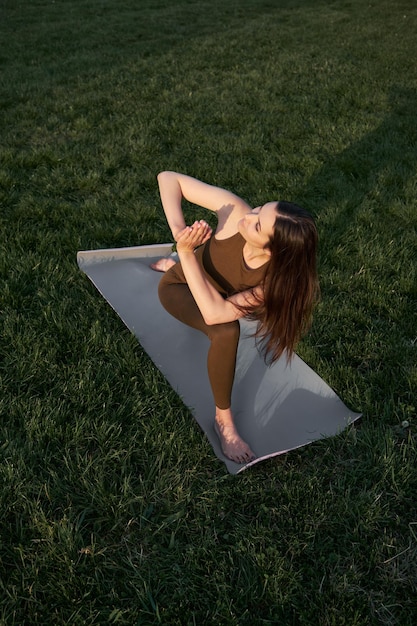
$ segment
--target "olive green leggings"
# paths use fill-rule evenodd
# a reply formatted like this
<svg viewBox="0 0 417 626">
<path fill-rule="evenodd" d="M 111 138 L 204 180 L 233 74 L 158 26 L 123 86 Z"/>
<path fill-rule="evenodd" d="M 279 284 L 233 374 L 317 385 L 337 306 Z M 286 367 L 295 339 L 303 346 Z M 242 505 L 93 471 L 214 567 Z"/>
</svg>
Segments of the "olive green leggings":
<svg viewBox="0 0 417 626">
<path fill-rule="evenodd" d="M 216 406 L 221 409 L 231 408 L 231 394 L 235 373 L 236 357 L 240 331 L 240 326 L 238 321 L 213 325 L 206 324 L 187 284 L 170 282 L 169 272 L 162 277 L 159 286 L 159 298 L 165 309 L 175 318 L 187 325 L 203 332 L 210 340 L 207 363 L 209 379 Z"/>
</svg>

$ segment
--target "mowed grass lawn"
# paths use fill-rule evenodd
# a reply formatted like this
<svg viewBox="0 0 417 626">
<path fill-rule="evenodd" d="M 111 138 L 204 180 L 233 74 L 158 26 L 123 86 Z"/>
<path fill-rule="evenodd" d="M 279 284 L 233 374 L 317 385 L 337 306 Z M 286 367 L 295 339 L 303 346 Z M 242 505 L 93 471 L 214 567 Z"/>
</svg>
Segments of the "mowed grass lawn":
<svg viewBox="0 0 417 626">
<path fill-rule="evenodd" d="M 0 313 L 1 317 L 0 460 L 0 623 L 6 625 L 92 625 L 111 624 L 335 626 L 414 626 L 417 622 L 417 486 L 416 468 L 417 257 L 417 6 L 414 0 L 2 0 L 0 7 Z M 320 273 L 322 296 L 311 331 L 297 350 L 353 410 L 364 413 L 360 426 L 232 477 L 219 462 L 185 406 L 76 265 L 76 250 L 149 244 L 171 239 L 157 196 L 156 174 L 163 169 L 179 170 L 236 191 L 254 205 L 279 197 L 303 204 L 316 216 L 320 237 Z M 202 215 L 195 207 L 187 207 L 188 218 Z"/>
</svg>

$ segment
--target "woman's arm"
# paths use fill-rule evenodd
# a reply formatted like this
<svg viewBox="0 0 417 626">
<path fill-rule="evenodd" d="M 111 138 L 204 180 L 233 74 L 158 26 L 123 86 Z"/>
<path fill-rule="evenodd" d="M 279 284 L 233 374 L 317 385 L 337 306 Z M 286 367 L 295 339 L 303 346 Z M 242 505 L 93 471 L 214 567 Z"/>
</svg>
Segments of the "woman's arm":
<svg viewBox="0 0 417 626">
<path fill-rule="evenodd" d="M 161 199 L 165 214 L 175 240 L 180 232 L 186 227 L 181 205 L 182 197 L 192 203 L 219 213 L 219 218 L 226 218 L 234 212 L 239 220 L 241 216 L 251 210 L 246 202 L 231 192 L 221 188 L 207 184 L 189 176 L 165 170 L 158 175 L 158 181 Z"/>
<path fill-rule="evenodd" d="M 259 303 L 258 299 L 261 294 L 261 287 L 254 290 L 256 295 L 251 291 L 241 292 L 225 300 L 207 279 L 200 266 L 194 253 L 194 249 L 209 239 L 211 235 L 211 229 L 204 221 L 196 222 L 190 227 L 186 227 L 178 234 L 177 243 L 177 250 L 188 286 L 207 325 L 212 325 L 234 321 L 244 316 L 244 312 L 240 307 L 254 305 Z"/>
</svg>

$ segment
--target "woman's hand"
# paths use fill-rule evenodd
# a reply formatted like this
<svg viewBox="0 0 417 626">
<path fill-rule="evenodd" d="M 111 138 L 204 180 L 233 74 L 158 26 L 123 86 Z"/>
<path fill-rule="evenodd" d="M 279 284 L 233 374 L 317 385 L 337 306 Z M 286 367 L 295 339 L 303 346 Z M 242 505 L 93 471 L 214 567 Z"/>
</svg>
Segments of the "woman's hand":
<svg viewBox="0 0 417 626">
<path fill-rule="evenodd" d="M 194 252 L 194 249 L 206 242 L 212 236 L 212 228 L 203 220 L 194 222 L 193 226 L 187 226 L 176 235 L 176 247 L 179 254 L 181 253 Z"/>
</svg>

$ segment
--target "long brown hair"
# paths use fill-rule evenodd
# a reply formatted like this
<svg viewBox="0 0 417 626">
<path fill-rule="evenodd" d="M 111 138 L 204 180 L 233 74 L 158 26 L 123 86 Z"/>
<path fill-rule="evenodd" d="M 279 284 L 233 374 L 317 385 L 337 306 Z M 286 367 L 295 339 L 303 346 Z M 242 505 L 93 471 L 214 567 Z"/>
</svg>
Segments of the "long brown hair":
<svg viewBox="0 0 417 626">
<path fill-rule="evenodd" d="M 288 360 L 290 359 L 298 341 L 311 324 L 312 311 L 319 297 L 319 289 L 316 258 L 318 237 L 316 227 L 313 218 L 306 210 L 291 202 L 281 201 L 277 203 L 277 216 L 274 226 L 274 232 L 267 247 L 272 254 L 266 271 L 263 287 L 263 299 L 248 312 L 248 317 L 259 321 L 256 333 L 265 350 L 265 355 L 272 363 L 286 351 Z"/>
</svg>

